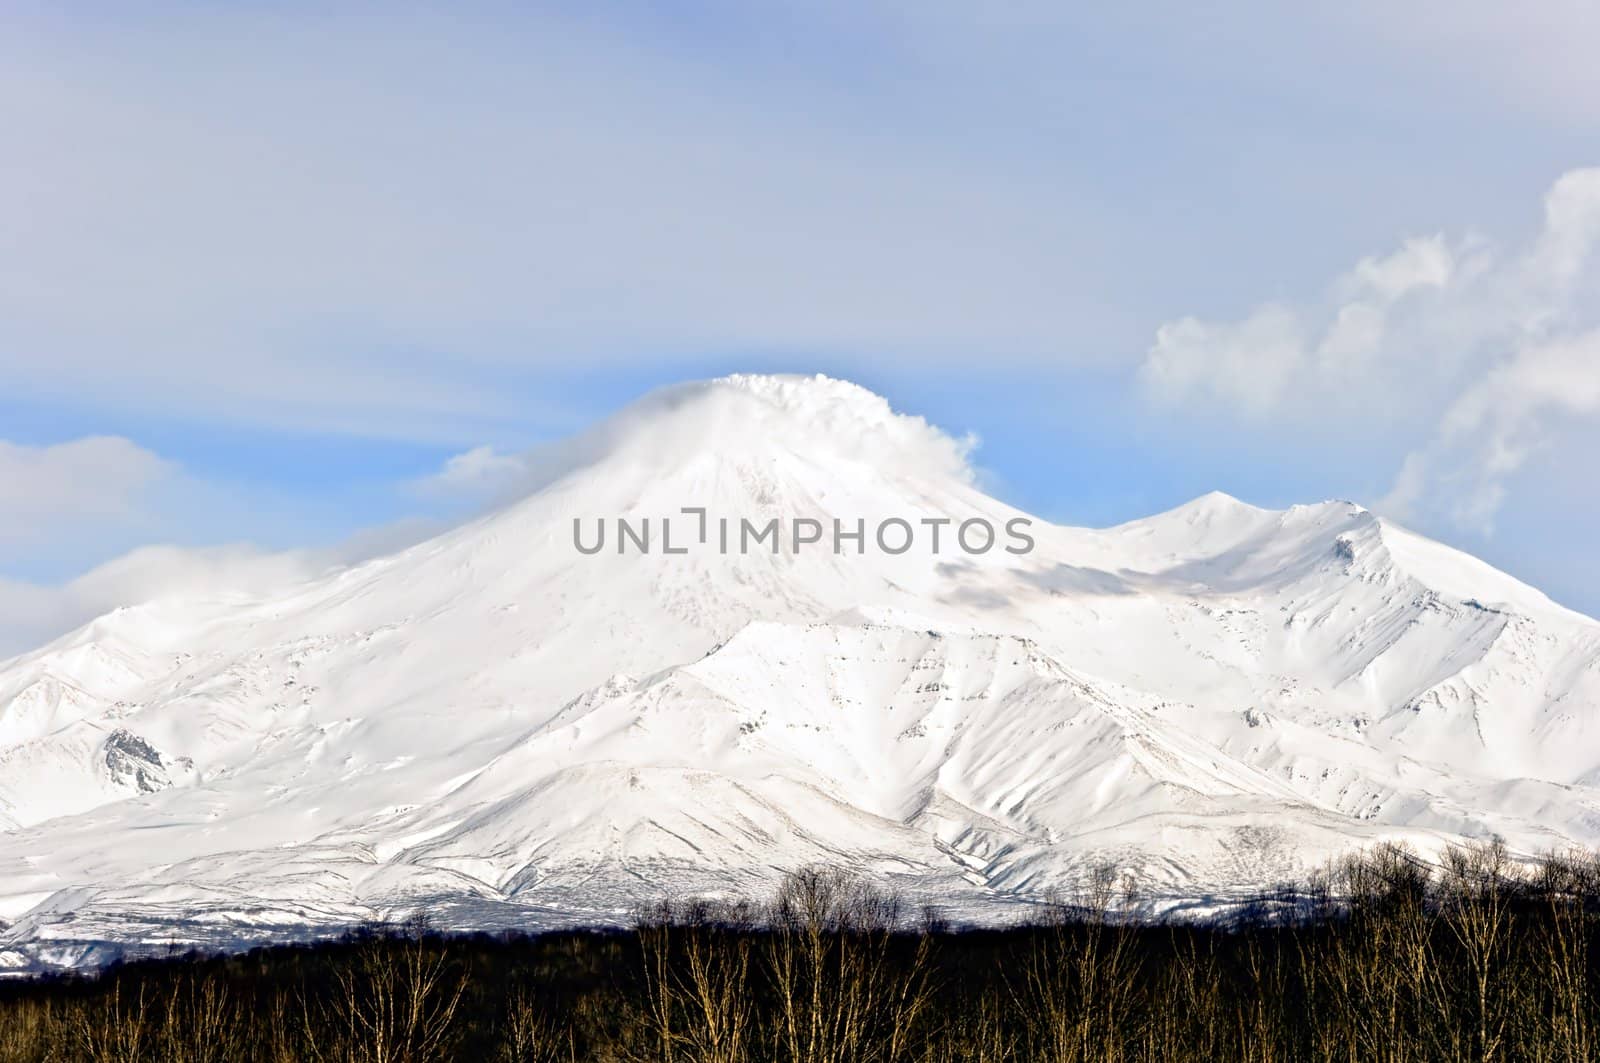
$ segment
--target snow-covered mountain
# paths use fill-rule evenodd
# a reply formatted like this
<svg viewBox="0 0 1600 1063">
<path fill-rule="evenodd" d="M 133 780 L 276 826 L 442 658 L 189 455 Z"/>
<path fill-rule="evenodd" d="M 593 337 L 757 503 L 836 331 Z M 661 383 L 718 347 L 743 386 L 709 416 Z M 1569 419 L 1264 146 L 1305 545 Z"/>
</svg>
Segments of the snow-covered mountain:
<svg viewBox="0 0 1600 1063">
<path fill-rule="evenodd" d="M 854 385 L 822 378 L 738 377 L 663 390 L 530 462 L 520 500 L 418 546 L 267 595 L 170 599 L 118 610 L 0 670 L 0 965 L 84 964 L 119 946 L 224 945 L 314 932 L 427 907 L 448 926 L 531 926 L 618 918 L 637 899 L 687 891 L 761 891 L 785 868 L 818 861 L 850 864 L 979 919 L 1073 885 L 1106 861 L 1137 875 L 1149 895 L 1192 898 L 1260 888 L 1378 839 L 1403 839 L 1427 852 L 1456 837 L 1498 834 L 1522 852 L 1600 842 L 1600 626 L 1484 564 L 1341 501 L 1268 512 L 1216 494 L 1155 517 L 1100 531 L 1053 526 L 992 500 L 974 486 L 961 443 Z M 999 531 L 993 549 L 972 553 L 955 537 L 969 520 Z M 776 517 L 781 541 L 737 549 L 742 520 L 759 530 Z M 648 552 L 618 537 L 617 519 L 653 530 Z M 866 534 L 833 547 L 834 519 Z M 599 553 L 584 553 L 603 521 L 609 537 Z M 720 521 L 733 528 L 733 548 L 719 549 Z"/>
</svg>

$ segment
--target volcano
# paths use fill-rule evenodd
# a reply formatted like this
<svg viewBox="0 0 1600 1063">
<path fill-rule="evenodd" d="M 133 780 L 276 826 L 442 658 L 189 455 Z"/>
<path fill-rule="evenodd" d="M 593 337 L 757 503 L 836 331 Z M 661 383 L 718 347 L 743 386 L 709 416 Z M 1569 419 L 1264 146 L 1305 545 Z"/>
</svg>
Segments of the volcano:
<svg viewBox="0 0 1600 1063">
<path fill-rule="evenodd" d="M 533 928 L 619 921 L 639 902 L 667 896 L 761 894 L 786 870 L 820 862 L 853 869 L 974 922 L 1004 919 L 1112 865 L 1158 905 L 1224 904 L 1382 840 L 1406 842 L 1425 857 L 1462 838 L 1500 837 L 1517 854 L 1600 843 L 1600 625 L 1480 562 L 1341 500 L 1267 511 L 1216 493 L 1157 516 L 1102 530 L 1054 526 L 985 495 L 967 463 L 968 445 L 855 385 L 824 378 L 737 376 L 657 391 L 577 437 L 529 456 L 514 500 L 433 540 L 266 594 L 168 598 L 120 609 L 0 669 L 0 964 L 20 970 L 89 965 L 119 954 L 184 945 L 223 948 L 304 937 L 423 910 L 446 928 Z M 778 534 L 721 548 L 719 521 Z M 652 533 L 585 551 L 600 524 Z M 962 526 L 998 533 L 989 550 L 956 538 Z M 863 536 L 837 542 L 834 522 Z"/>
</svg>

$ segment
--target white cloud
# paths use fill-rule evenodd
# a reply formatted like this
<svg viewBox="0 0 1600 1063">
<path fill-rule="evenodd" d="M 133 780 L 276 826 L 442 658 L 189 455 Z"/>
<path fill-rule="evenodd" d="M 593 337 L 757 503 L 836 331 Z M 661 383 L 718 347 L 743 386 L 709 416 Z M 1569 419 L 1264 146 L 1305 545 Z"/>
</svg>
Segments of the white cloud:
<svg viewBox="0 0 1600 1063">
<path fill-rule="evenodd" d="M 1302 372 L 1307 359 L 1303 326 L 1292 309 L 1270 304 L 1262 306 L 1238 323 L 1214 323 L 1188 317 L 1161 326 L 1142 369 L 1146 384 L 1169 401 L 1198 396 L 1220 399 L 1254 411 L 1270 410 L 1282 399 L 1285 388 Z"/>
<path fill-rule="evenodd" d="M 115 608 L 171 598 L 261 594 L 413 545 L 443 529 L 443 522 L 418 518 L 398 521 L 359 532 L 328 548 L 272 550 L 246 543 L 193 547 L 166 544 L 141 546 L 94 567 L 64 584 L 50 585 L 0 577 L 0 658 L 32 649 Z"/>
<path fill-rule="evenodd" d="M 1406 241 L 1401 248 L 1387 256 L 1365 258 L 1357 264 L 1341 285 L 1355 299 L 1369 294 L 1384 304 L 1391 303 L 1414 290 L 1424 288 L 1443 288 L 1450 282 L 1456 263 L 1456 256 L 1440 236 L 1428 238 L 1414 238 Z"/>
<path fill-rule="evenodd" d="M 89 437 L 49 446 L 26 446 L 0 440 L 0 548 L 28 548 L 83 529 L 87 525 L 142 525 L 150 519 L 146 506 L 152 491 L 179 476 L 178 466 L 122 437 Z"/>
<path fill-rule="evenodd" d="M 180 465 L 121 437 L 89 437 L 53 445 L 29 446 L 0 440 L 0 547 L 6 560 L 47 557 L 60 563 L 84 554 L 101 557 L 130 543 L 162 538 L 218 499 L 217 494 L 188 475 Z M 272 554 L 244 546 L 191 549 L 169 546 L 144 546 L 94 568 L 64 585 L 47 586 L 20 579 L 0 577 L 0 654 L 29 647 L 113 607 L 143 601 L 157 595 L 224 587 L 247 589 L 305 574 L 309 556 L 295 553 Z"/>
<path fill-rule="evenodd" d="M 1453 401 L 1429 444 L 1407 455 L 1385 505 L 1401 513 L 1427 506 L 1446 509 L 1458 523 L 1488 531 L 1507 496 L 1507 480 L 1561 431 L 1561 418 L 1600 416 L 1600 329 L 1525 345 L 1497 364 Z M 1592 483 L 1593 470 L 1581 461 L 1572 469 L 1582 483 Z"/>
<path fill-rule="evenodd" d="M 528 463 L 525 455 L 501 453 L 490 445 L 482 445 L 448 458 L 441 470 L 412 482 L 412 489 L 424 497 L 450 502 L 463 501 L 480 501 L 496 497 L 528 473 Z"/>
<path fill-rule="evenodd" d="M 246 534 L 302 543 L 320 538 L 314 512 L 296 512 L 297 501 L 244 483 L 217 483 L 198 478 L 180 464 L 122 437 L 88 437 L 57 444 L 34 446 L 0 440 L 0 573 L 0 614 L 0 655 L 29 648 L 112 608 L 172 595 L 259 591 L 410 545 L 441 529 L 438 520 L 408 519 L 365 529 L 330 547 L 274 550 L 247 543 L 216 546 L 191 545 Z M 83 574 L 57 585 L 15 574 L 75 570 Z"/>
<path fill-rule="evenodd" d="M 1331 284 L 1324 300 L 1302 305 L 1266 304 L 1237 322 L 1211 322 L 1188 317 L 1161 326 L 1140 370 L 1148 393 L 1162 402 L 1216 404 L 1237 408 L 1265 424 L 1347 421 L 1413 438 L 1382 506 L 1399 513 L 1443 513 L 1459 524 L 1487 532 L 1506 496 L 1508 480 L 1561 429 L 1560 418 L 1600 414 L 1600 273 L 1593 254 L 1600 243 L 1600 169 L 1582 169 L 1562 175 L 1545 197 L 1543 226 L 1522 248 L 1503 253 L 1476 236 L 1411 238 L 1390 255 L 1365 258 Z M 1421 439 L 1412 427 L 1431 411 Z"/>
<path fill-rule="evenodd" d="M 1442 236 L 1410 239 L 1391 255 L 1366 257 L 1330 285 L 1329 296 L 1320 307 L 1299 307 L 1277 302 L 1262 305 L 1238 322 L 1206 321 L 1190 316 L 1160 326 L 1141 368 L 1142 381 L 1157 398 L 1173 402 L 1202 398 L 1222 400 L 1257 415 L 1271 414 L 1286 405 L 1324 404 L 1330 388 L 1360 387 L 1385 375 L 1371 364 L 1400 333 L 1406 343 L 1426 342 L 1436 304 L 1403 305 L 1425 295 L 1448 290 L 1456 279 L 1475 275 L 1478 253 L 1470 242 L 1453 248 Z"/>
<path fill-rule="evenodd" d="M 269 552 L 243 544 L 205 548 L 145 546 L 96 567 L 62 586 L 47 586 L 0 578 L 0 658 L 37 646 L 115 608 L 180 595 L 209 595 L 233 592 L 257 592 L 303 580 L 328 567 L 326 557 L 303 551 Z"/>
</svg>

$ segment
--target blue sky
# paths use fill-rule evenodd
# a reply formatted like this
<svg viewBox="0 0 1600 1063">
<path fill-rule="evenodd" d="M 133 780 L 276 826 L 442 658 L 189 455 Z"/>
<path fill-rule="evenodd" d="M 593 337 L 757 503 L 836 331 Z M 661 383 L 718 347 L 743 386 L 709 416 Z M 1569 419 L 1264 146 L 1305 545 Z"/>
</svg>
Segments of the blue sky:
<svg viewBox="0 0 1600 1063">
<path fill-rule="evenodd" d="M 1350 3 L 1319 13 L 1277 4 L 966 5 L 805 3 L 457 5 L 450 14 L 395 5 L 324 12 L 309 5 L 9 5 L 0 46 L 0 380 L 0 650 L 171 579 L 184 563 L 120 563 L 118 579 L 82 575 L 147 543 L 319 550 L 395 522 L 447 520 L 470 503 L 416 489 L 452 457 L 484 446 L 508 454 L 569 432 L 661 383 L 739 370 L 820 371 L 853 379 L 948 428 L 982 438 L 977 458 L 997 494 L 1054 520 L 1101 524 L 1144 515 L 1215 488 L 1267 506 L 1348 496 L 1491 560 L 1577 608 L 1600 613 L 1600 499 L 1587 466 L 1600 445 L 1600 157 L 1600 72 L 1588 54 L 1600 17 L 1581 3 Z"/>
</svg>

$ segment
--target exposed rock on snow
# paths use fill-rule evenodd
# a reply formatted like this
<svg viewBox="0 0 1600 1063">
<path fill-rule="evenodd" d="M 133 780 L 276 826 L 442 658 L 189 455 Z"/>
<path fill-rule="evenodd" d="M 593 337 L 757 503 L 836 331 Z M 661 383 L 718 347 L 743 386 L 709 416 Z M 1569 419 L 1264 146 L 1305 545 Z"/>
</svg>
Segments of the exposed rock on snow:
<svg viewBox="0 0 1600 1063">
<path fill-rule="evenodd" d="M 171 784 L 163 765 L 161 756 L 151 745 L 125 729 L 118 728 L 108 736 L 104 745 L 105 764 L 114 783 L 136 789 L 143 793 L 152 793 L 165 788 Z"/>
</svg>

